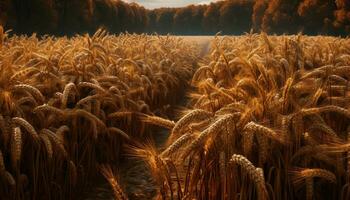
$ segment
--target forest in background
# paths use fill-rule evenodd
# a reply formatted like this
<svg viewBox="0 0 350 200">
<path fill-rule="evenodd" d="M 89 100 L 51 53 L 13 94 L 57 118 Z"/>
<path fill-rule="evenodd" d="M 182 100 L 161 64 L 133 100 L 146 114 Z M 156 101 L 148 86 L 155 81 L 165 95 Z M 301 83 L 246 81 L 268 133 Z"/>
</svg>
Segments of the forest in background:
<svg viewBox="0 0 350 200">
<path fill-rule="evenodd" d="M 192 5 L 181 8 L 164 8 L 149 10 L 134 3 L 128 3 L 118 0 L 1 0 L 0 5 L 0 24 L 7 29 L 12 29 L 14 33 L 29 34 L 35 32 L 39 34 L 71 35 L 78 33 L 95 32 L 98 28 L 102 27 L 113 33 L 127 32 L 132 33 L 151 33 L 185 35 L 211 35 L 220 31 L 224 34 L 238 35 L 252 30 L 256 32 L 264 31 L 271 34 L 292 34 L 300 32 L 311 35 L 325 34 L 347 36 L 350 32 L 350 1 L 346 0 L 231 0 L 215 2 L 208 5 Z"/>
</svg>

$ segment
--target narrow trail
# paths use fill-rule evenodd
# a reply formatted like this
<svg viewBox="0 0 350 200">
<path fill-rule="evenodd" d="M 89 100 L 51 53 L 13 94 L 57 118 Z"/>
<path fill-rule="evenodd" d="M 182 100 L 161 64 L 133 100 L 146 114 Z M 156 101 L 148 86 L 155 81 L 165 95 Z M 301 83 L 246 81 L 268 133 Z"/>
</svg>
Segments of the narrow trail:
<svg viewBox="0 0 350 200">
<path fill-rule="evenodd" d="M 186 41 L 191 42 L 195 42 L 199 46 L 200 52 L 200 57 L 203 57 L 207 55 L 210 51 L 210 47 L 211 43 L 214 38 L 213 36 L 180 36 Z"/>
<path fill-rule="evenodd" d="M 126 159 L 125 162 L 121 163 L 121 167 L 119 172 L 120 180 L 130 200 L 150 200 L 154 198 L 157 192 L 157 188 L 151 175 L 145 164 L 142 160 L 130 159 Z M 99 177 L 94 184 L 95 186 L 84 195 L 84 200 L 113 200 L 113 194 L 108 183 L 107 183 L 103 177 Z M 197 44 L 200 50 L 199 55 L 200 55 L 199 59 L 201 59 L 207 55 L 210 51 L 210 46 L 214 36 L 179 36 L 187 42 L 193 42 Z M 158 149 L 162 149 L 169 135 L 169 132 L 165 130 L 154 132 L 152 136 L 156 146 Z M 184 98 L 177 106 L 185 106 L 187 102 L 186 97 L 182 97 Z"/>
</svg>

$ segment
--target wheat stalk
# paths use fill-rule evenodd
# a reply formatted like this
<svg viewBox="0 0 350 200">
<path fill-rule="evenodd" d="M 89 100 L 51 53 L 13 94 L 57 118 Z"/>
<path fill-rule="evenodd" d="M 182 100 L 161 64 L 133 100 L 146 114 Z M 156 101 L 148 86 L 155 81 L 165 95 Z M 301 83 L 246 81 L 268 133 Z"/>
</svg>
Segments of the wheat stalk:
<svg viewBox="0 0 350 200">
<path fill-rule="evenodd" d="M 4 159 L 1 149 L 0 152 L 0 174 L 3 174 L 6 170 L 4 160 Z"/>
<path fill-rule="evenodd" d="M 69 161 L 68 165 L 68 169 L 70 184 L 72 184 L 72 186 L 76 186 L 78 178 L 77 171 L 76 167 L 73 161 Z"/>
</svg>

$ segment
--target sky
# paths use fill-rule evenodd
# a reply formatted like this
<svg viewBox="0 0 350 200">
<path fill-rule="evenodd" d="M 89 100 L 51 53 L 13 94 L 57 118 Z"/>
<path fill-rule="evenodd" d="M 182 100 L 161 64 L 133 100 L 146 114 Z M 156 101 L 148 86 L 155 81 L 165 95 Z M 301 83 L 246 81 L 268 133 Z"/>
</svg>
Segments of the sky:
<svg viewBox="0 0 350 200">
<path fill-rule="evenodd" d="M 186 6 L 192 4 L 208 4 L 208 3 L 216 1 L 217 0 L 125 0 L 123 1 L 130 2 L 134 2 L 139 4 L 145 7 L 150 9 L 164 7 L 181 7 Z"/>
</svg>

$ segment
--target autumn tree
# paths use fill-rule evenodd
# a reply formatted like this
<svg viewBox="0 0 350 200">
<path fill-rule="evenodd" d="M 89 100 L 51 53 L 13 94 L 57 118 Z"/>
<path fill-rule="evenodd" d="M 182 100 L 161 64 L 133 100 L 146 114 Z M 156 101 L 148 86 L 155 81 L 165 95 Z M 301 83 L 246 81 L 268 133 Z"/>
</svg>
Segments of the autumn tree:
<svg viewBox="0 0 350 200">
<path fill-rule="evenodd" d="M 252 24 L 254 30 L 257 31 L 261 29 L 263 20 L 264 14 L 268 6 L 268 0 L 256 0 L 253 7 Z"/>
<path fill-rule="evenodd" d="M 221 30 L 226 34 L 241 34 L 244 32 L 249 32 L 249 31 L 252 26 L 251 15 L 252 17 L 252 9 L 253 5 L 251 1 L 242 0 L 236 1 L 231 0 L 224 3 L 222 7 L 220 9 L 220 20 L 219 18 L 220 26 Z"/>
<path fill-rule="evenodd" d="M 296 33 L 300 31 L 298 30 L 297 29 L 297 13 L 296 15 L 297 8 L 299 4 L 299 0 L 271 0 L 268 5 L 263 17 L 262 22 L 262 27 L 261 25 L 262 30 L 263 30 L 269 33 L 276 33 L 280 34 L 287 33 Z"/>
<path fill-rule="evenodd" d="M 110 0 L 96 0 L 95 3 L 93 19 L 94 19 L 94 23 L 95 29 L 100 28 L 98 27 L 103 27 L 107 29 L 112 32 L 119 32 L 121 29 L 121 24 L 119 19 L 118 18 L 118 10 L 117 6 L 115 2 Z"/>
<path fill-rule="evenodd" d="M 178 34 L 183 34 L 188 35 L 186 34 L 191 34 L 192 30 L 191 24 L 192 16 L 193 6 L 188 6 L 183 8 L 177 9 L 173 19 L 174 21 L 174 32 Z"/>
<path fill-rule="evenodd" d="M 13 5 L 11 2 L 11 0 L 4 0 L 0 1 L 0 25 L 6 28 L 7 27 L 14 27 L 16 22 L 16 17 L 14 11 Z"/>
<path fill-rule="evenodd" d="M 176 9 L 170 8 L 160 8 L 162 9 L 157 9 L 155 10 L 156 14 L 155 23 L 155 27 L 154 31 L 161 34 L 166 34 L 170 32 L 170 34 L 173 30 L 174 17 Z"/>
<path fill-rule="evenodd" d="M 325 33 L 326 31 L 325 26 L 327 26 L 326 21 L 327 23 L 327 19 L 331 19 L 334 11 L 336 7 L 335 2 L 332 0 L 303 0 L 299 5 L 297 11 L 299 18 L 300 23 L 299 25 L 303 32 L 307 34 L 311 34 L 315 35 L 321 33 Z"/>
<path fill-rule="evenodd" d="M 10 28 L 13 28 L 16 32 L 23 33 L 30 33 L 34 32 L 45 33 L 52 33 L 56 29 L 57 23 L 57 14 L 54 8 L 54 0 L 13 0 L 10 6 L 9 2 L 3 2 L 7 7 L 13 9 L 13 14 L 16 14 L 11 16 L 16 22 L 12 24 L 14 26 Z M 10 9 L 7 11 L 11 12 Z"/>
<path fill-rule="evenodd" d="M 333 25 L 336 30 L 338 34 L 344 34 L 342 35 L 349 34 L 350 34 L 350 2 L 347 0 L 336 0 L 336 9 L 334 12 L 334 18 Z"/>
<path fill-rule="evenodd" d="M 56 6 L 58 11 L 59 21 L 59 32 L 71 34 L 78 32 L 85 32 L 92 29 L 93 22 L 92 18 L 94 9 L 94 2 L 96 1 L 90 0 L 56 0 Z"/>
<path fill-rule="evenodd" d="M 220 17 L 220 9 L 223 3 L 224 2 L 220 2 L 216 3 L 212 3 L 208 6 L 207 7 L 204 13 L 203 19 L 202 23 L 203 31 L 208 34 L 214 34 L 220 31 L 220 28 L 218 24 L 218 21 Z"/>
<path fill-rule="evenodd" d="M 252 29 L 257 32 L 262 30 L 267 32 L 280 34 L 287 33 L 297 33 L 301 31 L 308 34 L 318 34 L 322 33 L 338 35 L 345 35 L 350 33 L 350 0 L 236 0 L 216 1 L 206 5 L 192 5 L 181 8 L 164 8 L 149 10 L 135 3 L 130 3 L 120 0 L 0 0 L 0 23 L 7 29 L 13 29 L 15 33 L 29 33 L 36 32 L 40 34 L 54 34 L 69 35 L 88 32 L 93 33 L 101 26 L 114 33 L 127 32 L 138 33 L 146 32 L 150 33 L 157 32 L 163 34 L 171 33 L 184 35 L 214 34 L 222 30 L 224 34 L 241 34 Z"/>
</svg>

